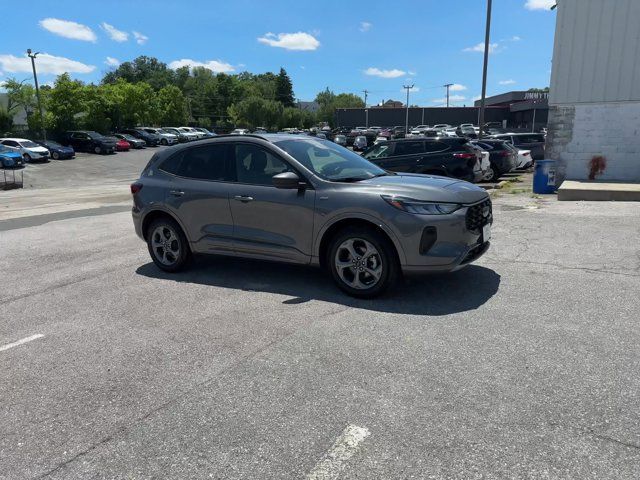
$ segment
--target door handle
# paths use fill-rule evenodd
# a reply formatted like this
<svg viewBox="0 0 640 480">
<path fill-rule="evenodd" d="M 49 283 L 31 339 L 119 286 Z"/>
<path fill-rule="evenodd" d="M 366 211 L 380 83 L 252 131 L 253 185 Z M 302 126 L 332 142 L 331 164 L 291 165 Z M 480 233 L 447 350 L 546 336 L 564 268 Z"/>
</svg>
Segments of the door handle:
<svg viewBox="0 0 640 480">
<path fill-rule="evenodd" d="M 185 192 L 184 191 L 174 190 L 170 190 L 169 193 L 170 195 L 178 197 L 183 196 Z"/>
<path fill-rule="evenodd" d="M 238 196 L 234 196 L 234 199 L 238 201 L 240 201 L 244 203 L 250 202 L 254 200 L 253 197 L 249 196 L 237 195 Z"/>
</svg>

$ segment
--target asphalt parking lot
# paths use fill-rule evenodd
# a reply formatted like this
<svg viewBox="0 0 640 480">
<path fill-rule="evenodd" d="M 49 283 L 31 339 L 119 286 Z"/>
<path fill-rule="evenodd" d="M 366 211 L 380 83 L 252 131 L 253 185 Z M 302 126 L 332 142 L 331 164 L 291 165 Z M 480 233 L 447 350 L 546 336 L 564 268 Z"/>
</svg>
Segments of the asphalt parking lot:
<svg viewBox="0 0 640 480">
<path fill-rule="evenodd" d="M 203 259 L 187 272 L 169 276 L 153 267 L 144 244 L 133 233 L 127 189 L 153 150 L 104 157 L 80 156 L 75 160 L 26 167 L 25 189 L 0 193 L 0 365 L 0 478 L 350 478 L 636 478 L 640 477 L 640 357 L 638 323 L 640 280 L 640 210 L 632 203 L 556 202 L 554 197 L 538 198 L 521 188 L 495 194 L 495 220 L 491 251 L 474 265 L 452 274 L 410 278 L 394 293 L 370 302 L 343 296 L 320 270 L 261 262 L 217 258 Z"/>
</svg>

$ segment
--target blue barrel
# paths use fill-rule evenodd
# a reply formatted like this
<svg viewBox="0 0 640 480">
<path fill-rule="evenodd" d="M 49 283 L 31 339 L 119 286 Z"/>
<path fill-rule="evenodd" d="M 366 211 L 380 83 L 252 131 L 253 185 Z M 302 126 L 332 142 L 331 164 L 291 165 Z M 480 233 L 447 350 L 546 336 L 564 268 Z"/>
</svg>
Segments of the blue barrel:
<svg viewBox="0 0 640 480">
<path fill-rule="evenodd" d="M 555 183 L 556 179 L 556 160 L 537 160 L 535 163 L 535 167 L 533 181 L 533 192 L 540 194 L 551 194 L 556 191 L 556 187 Z"/>
</svg>

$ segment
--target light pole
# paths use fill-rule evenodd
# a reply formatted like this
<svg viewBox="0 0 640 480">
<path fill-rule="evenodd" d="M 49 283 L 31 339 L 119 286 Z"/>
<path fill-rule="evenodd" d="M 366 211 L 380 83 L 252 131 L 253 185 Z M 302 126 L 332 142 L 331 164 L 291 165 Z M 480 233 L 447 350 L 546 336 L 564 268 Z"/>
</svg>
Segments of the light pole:
<svg viewBox="0 0 640 480">
<path fill-rule="evenodd" d="M 409 132 L 409 95 L 410 90 L 414 88 L 414 84 L 410 85 L 404 85 L 403 88 L 407 90 L 406 111 L 405 133 L 405 137 Z"/>
<path fill-rule="evenodd" d="M 37 100 L 40 117 L 40 123 L 42 136 L 44 141 L 46 141 L 46 132 L 44 124 L 44 119 L 42 105 L 40 95 L 36 69 L 35 64 L 35 59 L 39 52 L 33 53 L 31 49 L 27 49 L 27 53 L 31 60 L 34 79 Z"/>
<path fill-rule="evenodd" d="M 450 84 L 445 84 L 444 86 L 446 89 L 446 107 L 448 108 L 450 105 L 449 100 L 450 96 L 449 91 L 450 93 L 450 87 L 454 84 L 448 83 Z"/>
<path fill-rule="evenodd" d="M 487 0 L 487 9 L 486 28 L 485 35 L 484 56 L 483 71 L 482 84 L 481 101 L 479 117 L 479 138 L 483 138 L 484 130 L 486 86 L 488 61 L 490 43 L 490 30 L 491 18 L 492 0 Z"/>
</svg>

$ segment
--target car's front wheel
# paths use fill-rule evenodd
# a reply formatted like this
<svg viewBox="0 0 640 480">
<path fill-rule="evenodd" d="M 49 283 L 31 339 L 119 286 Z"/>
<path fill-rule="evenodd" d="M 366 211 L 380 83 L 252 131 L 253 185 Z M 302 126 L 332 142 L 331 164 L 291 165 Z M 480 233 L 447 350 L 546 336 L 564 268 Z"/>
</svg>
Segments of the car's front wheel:
<svg viewBox="0 0 640 480">
<path fill-rule="evenodd" d="M 56 160 L 60 159 L 59 158 L 59 153 L 54 151 L 52 154 L 52 158 Z"/>
<path fill-rule="evenodd" d="M 103 153 L 102 152 L 102 148 L 98 145 L 97 144 L 94 148 L 94 153 L 99 154 Z"/>
<path fill-rule="evenodd" d="M 161 143 L 163 146 L 167 146 L 168 144 L 168 143 L 167 139 L 163 138 L 161 141 Z"/>
<path fill-rule="evenodd" d="M 176 272 L 184 268 L 188 261 L 190 256 L 190 251 L 186 237 L 178 224 L 173 219 L 167 218 L 161 218 L 152 222 L 148 229 L 147 240 L 148 248 L 153 262 L 161 269 L 168 272 Z"/>
<path fill-rule="evenodd" d="M 29 163 L 32 160 L 29 154 L 25 153 L 24 155 L 23 153 L 23 160 L 25 163 Z"/>
<path fill-rule="evenodd" d="M 349 227 L 339 232 L 333 239 L 330 246 L 327 260 L 332 276 L 338 287 L 351 296 L 363 298 L 372 298 L 379 295 L 397 283 L 400 273 L 400 268 L 393 244 L 384 236 L 373 229 L 357 227 Z"/>
</svg>

